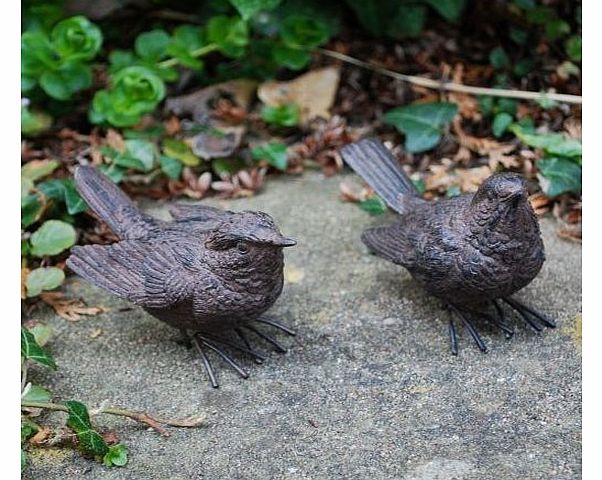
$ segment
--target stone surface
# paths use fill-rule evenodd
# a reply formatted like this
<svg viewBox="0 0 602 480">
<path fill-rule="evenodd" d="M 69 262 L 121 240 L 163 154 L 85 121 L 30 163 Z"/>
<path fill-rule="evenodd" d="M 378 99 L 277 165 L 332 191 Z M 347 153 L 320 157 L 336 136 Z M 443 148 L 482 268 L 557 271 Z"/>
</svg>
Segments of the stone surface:
<svg viewBox="0 0 602 480">
<path fill-rule="evenodd" d="M 297 178 L 270 179 L 263 194 L 246 200 L 206 202 L 236 210 L 259 209 L 274 215 L 283 233 L 298 240 L 298 246 L 286 251 L 288 284 L 270 314 L 298 330 L 297 338 L 277 337 L 291 346 L 287 355 L 272 354 L 262 366 L 240 358 L 252 377 L 242 380 L 215 359 L 222 388 L 211 390 L 195 352 L 177 343 L 178 333 L 136 308 L 120 311 L 129 305 L 76 278 L 69 283 L 70 294 L 84 298 L 89 304 L 110 307 L 109 313 L 70 323 L 43 309 L 36 317 L 50 322 L 59 333 L 49 345 L 60 367 L 56 373 L 33 369 L 31 380 L 52 388 L 57 400 L 78 399 L 97 407 L 101 402 L 176 418 L 206 412 L 206 426 L 196 429 L 170 429 L 172 436 L 166 439 L 129 420 L 105 415 L 95 418 L 99 427 L 116 431 L 131 453 L 126 468 L 106 468 L 67 449 L 34 449 L 24 478 L 45 479 L 83 478 L 90 479 L 339 479 L 573 479 L 581 475 L 581 354 L 579 316 L 581 309 L 581 247 L 558 238 L 553 219 L 541 220 L 548 257 L 541 274 L 517 296 L 558 320 L 559 328 L 536 335 L 516 319 L 516 335 L 510 340 L 484 324 L 481 330 L 490 352 L 483 355 L 459 326 L 459 356 L 450 356 L 447 335 L 447 315 L 435 299 L 427 297 L 405 270 L 368 254 L 358 237 L 363 227 L 392 219 L 392 215 L 372 218 L 355 205 L 339 201 L 339 181 L 356 181 L 351 175 L 326 179 L 313 172 Z M 147 212 L 166 217 L 166 206 L 148 204 Z M 50 416 L 61 421 L 61 413 Z"/>
</svg>

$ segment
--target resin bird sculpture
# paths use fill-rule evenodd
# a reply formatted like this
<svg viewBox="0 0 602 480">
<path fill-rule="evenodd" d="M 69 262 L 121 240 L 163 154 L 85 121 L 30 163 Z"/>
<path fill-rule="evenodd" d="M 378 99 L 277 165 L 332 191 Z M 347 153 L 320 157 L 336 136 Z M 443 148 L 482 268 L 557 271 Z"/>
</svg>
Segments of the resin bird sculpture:
<svg viewBox="0 0 602 480">
<path fill-rule="evenodd" d="M 287 349 L 256 326 L 257 322 L 277 328 L 293 336 L 291 329 L 261 316 L 275 303 L 283 288 L 283 247 L 295 246 L 296 242 L 283 236 L 268 213 L 252 211 L 234 212 L 200 205 L 177 205 L 169 211 L 175 221 L 167 222 L 143 214 L 121 190 L 99 171 L 89 166 L 80 166 L 75 173 L 76 187 L 89 206 L 119 237 L 120 241 L 111 245 L 74 246 L 66 265 L 87 281 L 139 306 L 158 319 L 182 331 L 199 352 L 213 387 L 218 387 L 218 382 L 207 353 L 212 350 L 242 377 L 247 378 L 248 374 L 228 352 L 228 348 L 249 355 L 260 364 L 266 357 L 251 346 L 248 334 L 256 335 L 284 354 Z"/>
<path fill-rule="evenodd" d="M 342 157 L 374 190 L 399 215 L 395 223 L 366 229 L 362 234 L 362 240 L 376 255 L 406 268 L 417 281 L 431 294 L 441 299 L 450 312 L 449 333 L 452 353 L 457 355 L 457 339 L 454 316 L 460 319 L 481 351 L 486 352 L 487 348 L 472 321 L 476 318 L 483 318 L 496 325 L 510 338 L 514 332 L 508 324 L 503 304 L 516 311 L 536 331 L 555 327 L 555 322 L 511 296 L 531 282 L 541 269 L 545 256 L 538 221 L 530 204 L 524 178 L 516 173 L 495 174 L 486 179 L 476 192 L 437 201 L 428 201 L 423 198 L 391 152 L 376 139 L 365 139 L 342 148 Z"/>
</svg>

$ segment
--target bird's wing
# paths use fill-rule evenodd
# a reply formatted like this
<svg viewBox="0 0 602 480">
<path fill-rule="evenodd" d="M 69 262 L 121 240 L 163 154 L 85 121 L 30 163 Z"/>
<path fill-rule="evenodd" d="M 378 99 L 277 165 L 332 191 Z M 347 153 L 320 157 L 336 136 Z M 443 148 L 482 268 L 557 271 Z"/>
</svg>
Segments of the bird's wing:
<svg viewBox="0 0 602 480">
<path fill-rule="evenodd" d="M 221 221 L 232 215 L 231 211 L 221 209 L 205 205 L 191 204 L 186 204 L 180 203 L 172 206 L 169 210 L 172 217 L 177 221 L 185 221 L 206 222 Z"/>
<path fill-rule="evenodd" d="M 76 246 L 71 249 L 71 255 L 67 261 L 67 266 L 76 273 L 87 281 L 104 289 L 120 297 L 137 303 L 136 299 L 143 296 L 142 266 L 148 253 L 145 244 L 137 241 L 123 241 L 108 246 L 100 245 Z"/>
<path fill-rule="evenodd" d="M 94 245 L 73 247 L 67 265 L 74 271 L 88 281 L 118 296 L 141 306 L 151 308 L 163 308 L 177 303 L 188 294 L 189 290 L 199 278 L 195 278 L 194 269 L 188 268 L 178 259 L 177 247 L 167 242 L 122 241 L 108 246 Z M 192 266 L 196 263 L 191 259 L 194 254 L 193 250 L 184 252 Z"/>
<path fill-rule="evenodd" d="M 388 225 L 369 228 L 363 231 L 361 238 L 363 242 L 372 252 L 385 259 L 410 269 L 415 262 L 415 250 L 404 234 L 399 224 Z"/>
</svg>

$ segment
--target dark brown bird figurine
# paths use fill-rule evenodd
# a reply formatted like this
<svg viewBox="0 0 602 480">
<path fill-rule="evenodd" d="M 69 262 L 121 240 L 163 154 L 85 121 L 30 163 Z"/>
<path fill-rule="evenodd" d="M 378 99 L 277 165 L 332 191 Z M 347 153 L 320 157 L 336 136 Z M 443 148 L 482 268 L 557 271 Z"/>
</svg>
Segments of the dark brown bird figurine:
<svg viewBox="0 0 602 480">
<path fill-rule="evenodd" d="M 192 342 L 200 354 L 213 387 L 218 387 L 216 376 L 206 353 L 207 348 L 216 353 L 245 379 L 249 374 L 226 352 L 224 346 L 250 355 L 260 364 L 266 357 L 253 349 L 244 331 L 251 332 L 269 343 L 282 354 L 287 351 L 277 341 L 252 325 L 258 321 L 294 335 L 289 328 L 260 316 L 272 306 L 281 293 L 283 285 L 283 247 L 293 246 L 297 242 L 282 235 L 269 214 L 251 211 L 235 212 L 199 205 L 177 205 L 169 211 L 175 220 L 167 222 L 143 214 L 119 188 L 93 167 L 81 166 L 75 172 L 76 187 L 89 206 L 122 240 L 111 245 L 73 246 L 67 265 L 86 280 L 141 307 L 155 317 L 182 331 Z M 230 332 L 238 334 L 241 344 L 223 336 Z"/>
<path fill-rule="evenodd" d="M 365 229 L 361 240 L 377 255 L 396 264 L 404 266 L 426 290 L 442 300 L 447 308 L 461 320 L 482 352 L 486 352 L 487 348 L 471 320 L 474 316 L 484 318 L 495 324 L 510 337 L 514 332 L 507 322 L 500 301 L 514 309 L 535 331 L 556 327 L 552 320 L 510 296 L 529 284 L 541 269 L 545 256 L 537 218 L 529 202 L 524 177 L 514 173 L 495 174 L 486 179 L 477 192 L 432 202 L 421 198 L 420 194 L 390 151 L 376 139 L 365 139 L 344 147 L 341 152 L 344 160 L 354 169 L 399 216 L 397 223 Z M 452 353 L 457 355 L 457 337 L 452 314 L 449 325 L 449 333 Z M 495 315 L 491 315 L 486 311 L 489 306 L 494 307 Z"/>
</svg>

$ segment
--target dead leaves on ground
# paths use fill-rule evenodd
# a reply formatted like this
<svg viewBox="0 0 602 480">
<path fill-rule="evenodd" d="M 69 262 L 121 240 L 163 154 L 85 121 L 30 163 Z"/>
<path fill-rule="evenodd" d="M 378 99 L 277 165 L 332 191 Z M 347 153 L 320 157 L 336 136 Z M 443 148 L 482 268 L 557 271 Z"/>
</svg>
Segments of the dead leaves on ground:
<svg viewBox="0 0 602 480">
<path fill-rule="evenodd" d="M 82 315 L 93 316 L 108 311 L 105 307 L 97 306 L 88 306 L 80 299 L 67 299 L 62 292 L 47 292 L 40 295 L 41 300 L 48 305 L 61 317 L 69 321 L 76 321 L 80 320 Z"/>
</svg>

